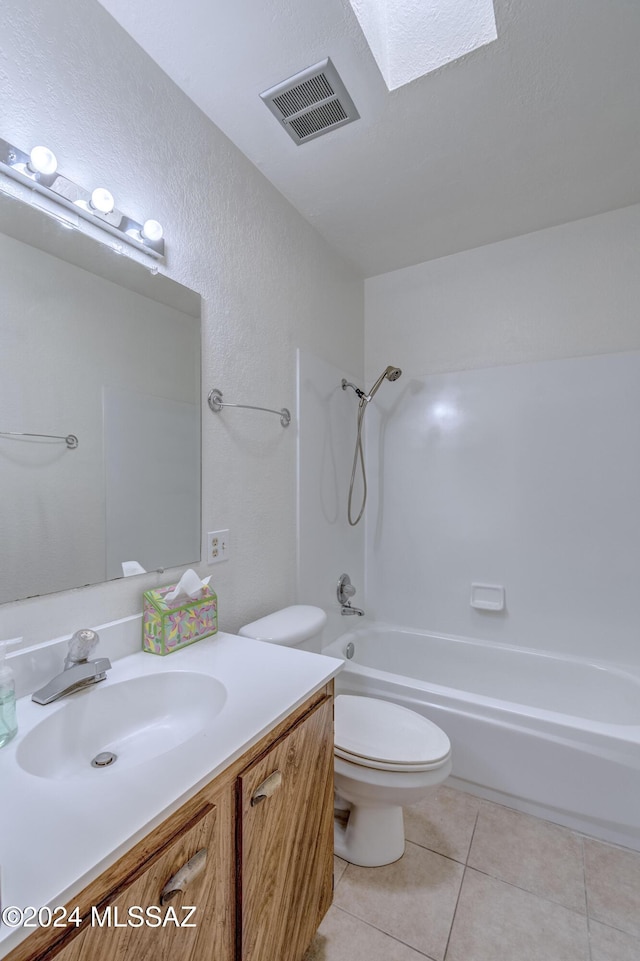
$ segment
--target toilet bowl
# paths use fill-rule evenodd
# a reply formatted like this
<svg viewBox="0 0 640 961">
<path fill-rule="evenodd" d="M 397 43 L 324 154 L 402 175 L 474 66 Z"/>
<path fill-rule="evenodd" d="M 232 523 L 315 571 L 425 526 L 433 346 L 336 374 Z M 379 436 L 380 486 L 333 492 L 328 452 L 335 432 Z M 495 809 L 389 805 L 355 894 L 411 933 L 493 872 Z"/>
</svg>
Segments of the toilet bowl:
<svg viewBox="0 0 640 961">
<path fill-rule="evenodd" d="M 380 866 L 397 860 L 403 855 L 405 843 L 402 806 L 421 799 L 433 787 L 444 781 L 451 771 L 451 745 L 446 734 L 426 718 L 397 704 L 372 697 L 341 694 L 335 698 L 335 733 L 334 764 L 337 811 L 342 815 L 335 820 L 334 845 L 336 855 L 354 864 L 364 866 Z M 326 621 L 326 613 L 319 608 L 308 605 L 294 605 L 261 618 L 240 628 L 240 635 L 284 645 L 319 651 L 321 633 Z"/>
<path fill-rule="evenodd" d="M 447 735 L 434 724 L 416 713 L 391 702 L 362 696 L 338 695 L 335 701 L 335 734 L 334 767 L 338 810 L 345 808 L 341 801 L 349 802 L 346 825 L 336 818 L 334 841 L 335 854 L 352 863 L 363 866 L 380 866 L 398 860 L 404 853 L 405 839 L 402 807 L 424 797 L 431 788 L 443 782 L 451 771 L 451 747 Z"/>
</svg>

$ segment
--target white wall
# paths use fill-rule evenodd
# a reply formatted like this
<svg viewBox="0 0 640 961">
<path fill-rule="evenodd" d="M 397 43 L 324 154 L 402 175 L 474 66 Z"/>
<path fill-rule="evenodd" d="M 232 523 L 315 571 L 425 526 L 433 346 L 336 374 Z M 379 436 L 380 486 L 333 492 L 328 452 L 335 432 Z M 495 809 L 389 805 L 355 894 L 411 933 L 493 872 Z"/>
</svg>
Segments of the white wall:
<svg viewBox="0 0 640 961">
<path fill-rule="evenodd" d="M 56 151 L 61 171 L 85 186 L 103 184 L 113 191 L 118 207 L 140 221 L 152 215 L 164 224 L 168 255 L 163 271 L 203 296 L 203 403 L 211 386 L 220 388 L 229 402 L 295 407 L 296 347 L 308 349 L 332 363 L 343 357 L 345 365 L 357 371 L 362 364 L 363 308 L 362 280 L 150 60 L 94 0 L 67 0 L 62 6 L 39 0 L 28 4 L 10 0 L 3 5 L 3 137 L 25 148 L 44 142 Z M 211 570 L 220 601 L 220 625 L 227 630 L 296 599 L 295 429 L 282 430 L 277 417 L 233 409 L 214 416 L 203 406 L 203 531 L 229 527 L 234 557 Z M 30 643 L 140 610 L 142 590 L 171 580 L 174 572 L 167 572 L 0 607 L 0 636 L 23 634 Z"/>
<path fill-rule="evenodd" d="M 640 348 L 640 327 L 637 309 L 640 298 L 640 204 L 507 240 L 368 279 L 365 283 L 366 323 L 365 367 L 368 381 L 389 363 L 401 367 L 408 378 L 439 372 L 636 349 Z"/>
<path fill-rule="evenodd" d="M 640 554 L 640 434 L 637 417 L 640 406 L 640 323 L 640 206 L 635 206 L 366 280 L 366 357 L 367 383 L 389 363 L 403 367 L 402 379 L 380 389 L 367 431 L 373 502 L 367 520 L 367 607 L 384 619 L 412 626 L 612 659 L 620 663 L 640 663 L 636 596 Z M 508 603 L 504 613 L 481 613 L 468 607 L 471 581 L 504 584 Z"/>
</svg>

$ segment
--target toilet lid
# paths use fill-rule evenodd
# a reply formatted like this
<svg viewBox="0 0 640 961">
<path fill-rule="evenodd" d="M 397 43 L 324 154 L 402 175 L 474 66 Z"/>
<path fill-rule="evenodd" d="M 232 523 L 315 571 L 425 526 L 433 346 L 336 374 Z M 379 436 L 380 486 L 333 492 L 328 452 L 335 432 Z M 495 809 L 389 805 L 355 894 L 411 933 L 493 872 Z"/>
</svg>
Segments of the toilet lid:
<svg viewBox="0 0 640 961">
<path fill-rule="evenodd" d="M 374 764 L 401 765 L 405 768 L 424 768 L 444 760 L 449 756 L 451 748 L 449 738 L 438 726 L 415 712 L 394 703 L 374 698 L 350 695 L 338 695 L 335 700 L 335 754 L 348 760 L 352 758 L 356 763 L 370 760 Z"/>
</svg>

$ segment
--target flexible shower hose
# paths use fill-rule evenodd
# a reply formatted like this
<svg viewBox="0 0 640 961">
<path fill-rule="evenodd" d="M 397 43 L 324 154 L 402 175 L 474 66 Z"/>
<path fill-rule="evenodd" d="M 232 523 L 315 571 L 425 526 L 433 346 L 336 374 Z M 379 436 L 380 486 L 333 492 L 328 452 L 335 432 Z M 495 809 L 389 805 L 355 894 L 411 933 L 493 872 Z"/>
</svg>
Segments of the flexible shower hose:
<svg viewBox="0 0 640 961">
<path fill-rule="evenodd" d="M 367 405 L 367 399 L 362 397 L 359 403 L 357 421 L 357 436 L 350 483 L 348 499 L 348 521 L 351 526 L 356 526 L 362 517 L 365 508 L 367 496 L 367 490 L 366 471 L 364 461 L 362 443 L 362 426 Z M 363 496 L 361 508 L 355 520 L 352 519 L 352 506 L 353 488 L 357 469 L 358 459 L 360 461 L 363 485 Z"/>
</svg>

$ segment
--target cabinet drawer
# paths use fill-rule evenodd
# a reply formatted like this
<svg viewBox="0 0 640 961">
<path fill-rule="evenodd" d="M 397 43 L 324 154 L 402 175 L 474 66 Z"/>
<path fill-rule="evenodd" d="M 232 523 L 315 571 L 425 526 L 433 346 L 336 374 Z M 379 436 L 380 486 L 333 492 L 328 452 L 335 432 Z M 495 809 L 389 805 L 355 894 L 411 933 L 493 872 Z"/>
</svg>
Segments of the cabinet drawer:
<svg viewBox="0 0 640 961">
<path fill-rule="evenodd" d="M 230 904 L 232 889 L 229 873 L 221 856 L 222 832 L 228 835 L 229 825 L 219 817 L 218 805 L 209 804 L 184 827 L 180 834 L 142 865 L 116 890 L 94 907 L 77 934 L 41 957 L 40 961 L 112 961 L 121 959 L 146 961 L 232 961 L 233 923 Z"/>
</svg>

